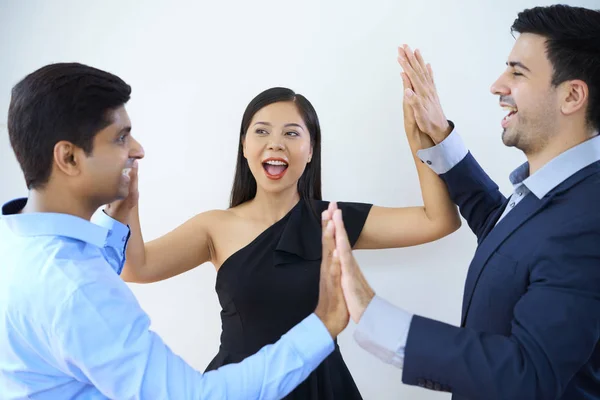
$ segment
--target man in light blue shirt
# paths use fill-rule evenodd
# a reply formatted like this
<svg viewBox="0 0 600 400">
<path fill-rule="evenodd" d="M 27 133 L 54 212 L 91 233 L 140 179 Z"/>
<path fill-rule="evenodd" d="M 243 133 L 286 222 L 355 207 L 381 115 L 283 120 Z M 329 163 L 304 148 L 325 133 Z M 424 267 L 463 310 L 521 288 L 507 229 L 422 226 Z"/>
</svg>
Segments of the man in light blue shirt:
<svg viewBox="0 0 600 400">
<path fill-rule="evenodd" d="M 149 329 L 150 320 L 119 275 L 123 266 L 129 228 L 103 213 L 96 214 L 94 223 L 89 221 L 100 206 L 127 196 L 130 182 L 129 170 L 144 155 L 142 147 L 130 134 L 131 126 L 124 104 L 129 100 L 130 87 L 114 75 L 79 64 L 54 64 L 39 69 L 26 77 L 13 88 L 8 121 L 10 141 L 30 191 L 27 199 L 17 199 L 3 205 L 0 227 L 0 398 L 8 399 L 280 399 L 304 380 L 334 349 L 333 339 L 346 327 L 349 318 L 340 285 L 339 263 L 332 262 L 333 242 L 332 224 L 324 228 L 322 272 L 319 303 L 314 313 L 293 328 L 276 343 L 265 347 L 242 362 L 203 374 L 197 372 L 171 351 L 161 338 Z"/>
</svg>

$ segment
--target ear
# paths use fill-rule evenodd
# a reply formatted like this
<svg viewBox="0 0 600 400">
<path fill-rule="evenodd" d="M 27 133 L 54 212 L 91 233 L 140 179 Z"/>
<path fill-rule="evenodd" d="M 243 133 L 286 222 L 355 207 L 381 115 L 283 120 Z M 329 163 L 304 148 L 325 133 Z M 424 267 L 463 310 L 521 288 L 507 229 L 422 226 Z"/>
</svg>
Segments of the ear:
<svg viewBox="0 0 600 400">
<path fill-rule="evenodd" d="M 573 80 L 564 82 L 565 87 L 563 99 L 561 106 L 561 112 L 566 115 L 571 115 L 579 111 L 586 106 L 589 95 L 588 85 L 583 80 Z"/>
<path fill-rule="evenodd" d="M 54 162 L 59 170 L 67 176 L 78 176 L 81 172 L 81 159 L 84 155 L 82 150 L 71 143 L 67 141 L 59 141 L 54 147 L 53 157 L 54 155 Z"/>
<path fill-rule="evenodd" d="M 313 151 L 313 146 L 311 143 L 311 145 L 308 157 L 307 163 L 310 163 L 312 161 Z"/>
</svg>

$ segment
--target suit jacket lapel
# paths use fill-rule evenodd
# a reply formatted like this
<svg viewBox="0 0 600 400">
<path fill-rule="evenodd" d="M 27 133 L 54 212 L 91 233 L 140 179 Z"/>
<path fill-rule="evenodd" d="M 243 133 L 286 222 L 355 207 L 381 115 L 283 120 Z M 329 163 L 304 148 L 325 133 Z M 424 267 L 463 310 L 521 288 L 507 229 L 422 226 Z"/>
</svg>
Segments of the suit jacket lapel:
<svg viewBox="0 0 600 400">
<path fill-rule="evenodd" d="M 480 276 L 488 260 L 493 253 L 513 232 L 534 215 L 541 210 L 548 200 L 548 198 L 541 200 L 531 193 L 530 193 L 494 227 L 494 225 L 501 214 L 503 209 L 499 210 L 493 221 L 487 229 L 489 233 L 482 240 L 477 249 L 468 271 L 463 298 L 462 317 L 461 325 L 464 325 L 475 287 Z"/>
<path fill-rule="evenodd" d="M 493 253 L 512 233 L 533 216 L 545 208 L 548 203 L 556 196 L 569 190 L 580 182 L 591 176 L 600 174 L 600 161 L 591 164 L 568 178 L 547 194 L 543 199 L 538 199 L 532 192 L 528 195 L 496 225 L 494 225 L 502 213 L 504 207 L 491 219 L 479 244 L 476 252 L 469 268 L 466 280 L 463 300 L 461 325 L 464 326 L 471 301 L 478 280 L 488 260 Z"/>
<path fill-rule="evenodd" d="M 485 239 L 489 233 L 495 226 L 498 220 L 501 216 L 506 208 L 510 200 L 510 197 L 508 197 L 500 208 L 493 213 L 492 218 L 489 219 L 486 226 L 485 226 L 482 234 L 478 241 L 479 246 Z"/>
</svg>

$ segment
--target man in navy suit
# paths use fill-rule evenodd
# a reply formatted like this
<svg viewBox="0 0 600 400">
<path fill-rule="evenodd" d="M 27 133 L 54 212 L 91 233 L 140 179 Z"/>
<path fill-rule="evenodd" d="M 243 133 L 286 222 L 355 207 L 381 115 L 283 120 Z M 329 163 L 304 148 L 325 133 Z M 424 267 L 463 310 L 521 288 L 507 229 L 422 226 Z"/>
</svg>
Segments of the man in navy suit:
<svg viewBox="0 0 600 400">
<path fill-rule="evenodd" d="M 600 135 L 600 11 L 559 5 L 525 10 L 518 15 L 511 30 L 520 34 L 507 60 L 507 69 L 492 86 L 492 91 L 509 113 L 502 121 L 504 144 L 523 151 L 528 161 L 509 176 L 515 189 L 508 200 L 481 168 L 444 115 L 437 96 L 431 72 L 418 51 L 413 52 L 406 46 L 399 50 L 399 59 L 404 71 L 405 99 L 414 115 L 418 129 L 430 136 L 436 146 L 418 151 L 420 156 L 446 183 L 450 194 L 477 238 L 478 246 L 467 273 L 460 328 L 409 313 L 376 296 L 360 272 L 348 244 L 339 211 L 335 211 L 337 251 L 342 261 L 342 284 L 352 318 L 359 323 L 354 337 L 360 345 L 384 361 L 403 369 L 403 383 L 453 393 L 455 399 L 599 399 L 600 392 Z"/>
</svg>

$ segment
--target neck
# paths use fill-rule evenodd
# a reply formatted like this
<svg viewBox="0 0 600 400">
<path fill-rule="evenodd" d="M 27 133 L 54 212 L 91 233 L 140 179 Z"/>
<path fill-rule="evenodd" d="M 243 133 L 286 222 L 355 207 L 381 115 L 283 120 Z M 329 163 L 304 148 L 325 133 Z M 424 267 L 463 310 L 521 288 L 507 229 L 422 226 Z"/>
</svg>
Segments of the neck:
<svg viewBox="0 0 600 400">
<path fill-rule="evenodd" d="M 40 190 L 30 190 L 27 203 L 21 213 L 58 213 L 71 215 L 79 217 L 89 221 L 94 213 L 101 205 L 96 206 L 86 203 L 77 197 L 64 190 L 58 190 L 47 187 Z"/>
<path fill-rule="evenodd" d="M 529 174 L 532 175 L 541 168 L 553 159 L 568 150 L 590 139 L 594 135 L 587 129 L 583 127 L 579 129 L 563 129 L 560 133 L 556 135 L 538 151 L 527 153 L 526 154 L 529 165 Z"/>
<path fill-rule="evenodd" d="M 282 218 L 297 204 L 300 199 L 300 195 L 294 186 L 291 190 L 287 190 L 277 193 L 269 193 L 264 191 L 259 188 L 255 197 L 252 201 L 252 206 L 267 223 L 271 224 L 277 222 Z"/>
</svg>

